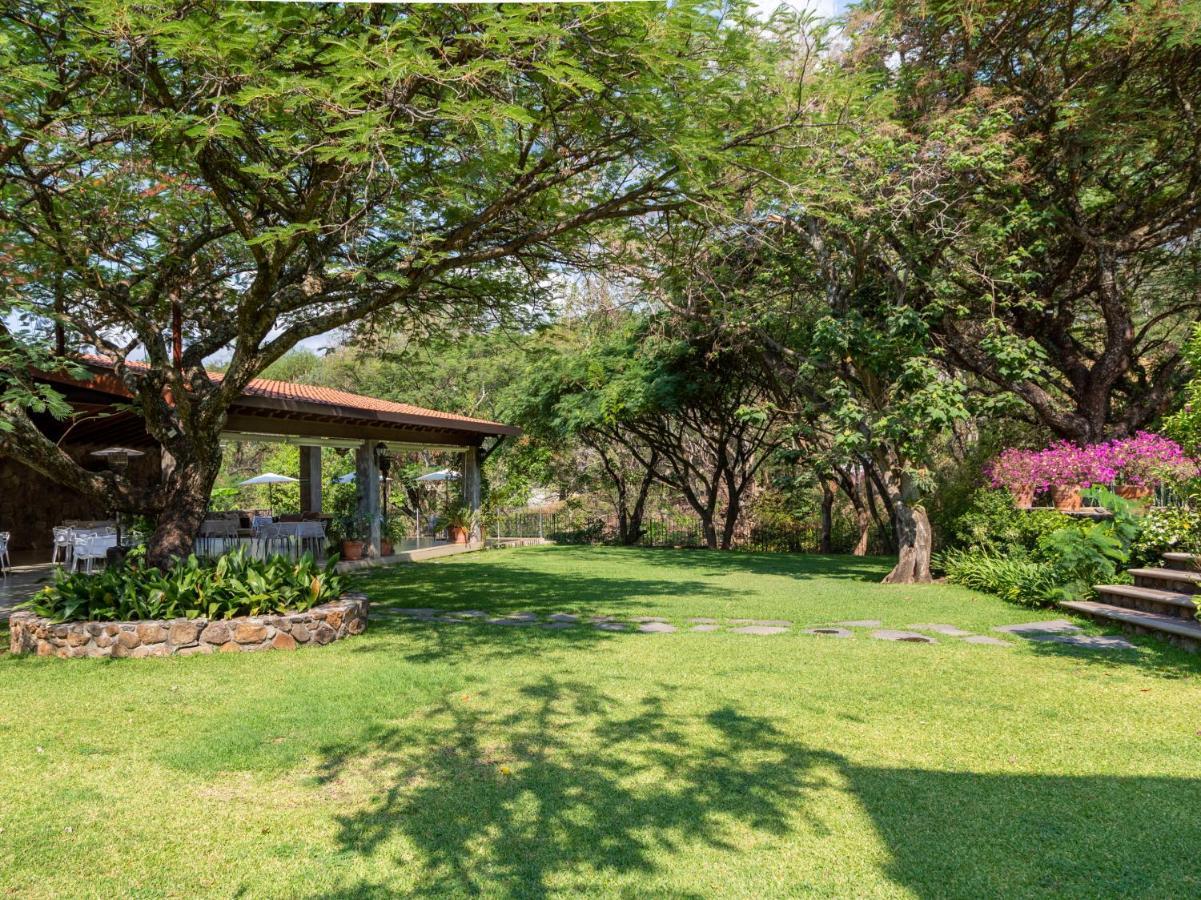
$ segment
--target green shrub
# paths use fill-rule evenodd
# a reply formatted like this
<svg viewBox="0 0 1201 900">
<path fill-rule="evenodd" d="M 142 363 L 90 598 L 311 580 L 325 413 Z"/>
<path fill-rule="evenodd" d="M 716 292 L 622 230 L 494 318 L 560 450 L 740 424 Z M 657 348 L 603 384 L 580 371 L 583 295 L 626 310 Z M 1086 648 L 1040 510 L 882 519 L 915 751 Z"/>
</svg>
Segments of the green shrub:
<svg viewBox="0 0 1201 900">
<path fill-rule="evenodd" d="M 1140 530 L 1133 542 L 1131 556 L 1134 565 L 1157 565 L 1165 552 L 1201 552 L 1201 511 L 1183 507 L 1154 507 L 1140 520 Z"/>
<path fill-rule="evenodd" d="M 1049 605 L 1059 600 L 1088 596 L 1096 584 L 1116 581 L 1130 559 L 1132 546 L 1139 532 L 1139 523 L 1132 513 L 1132 504 L 1103 488 L 1092 488 L 1083 494 L 1109 510 L 1113 518 L 1091 522 L 1079 522 L 1058 513 L 1059 526 L 1040 535 L 1032 550 L 1020 544 L 1016 552 L 1006 552 L 994 543 L 984 540 L 973 546 L 948 551 L 940 555 L 938 563 L 951 582 L 994 594 L 1012 602 L 1033 606 Z M 988 515 L 982 513 L 979 522 L 989 521 Z M 987 500 L 982 506 L 987 511 L 990 505 Z"/>
<path fill-rule="evenodd" d="M 113 565 L 94 575 L 58 572 L 54 582 L 18 607 L 57 621 L 92 620 L 117 621 L 205 617 L 211 619 L 306 610 L 339 597 L 345 581 L 334 573 L 333 560 L 321 568 L 308 553 L 298 561 L 278 556 L 263 560 L 253 559 L 240 547 L 212 562 L 201 562 L 193 555 L 164 571 L 144 563 L 143 555 L 135 551 L 124 563 Z"/>
<path fill-rule="evenodd" d="M 1052 605 L 1059 597 L 1059 586 L 1053 570 L 1045 564 L 1026 558 L 1009 558 L 979 550 L 950 549 L 939 555 L 938 562 L 950 582 L 995 595 L 1010 602 L 1033 607 Z"/>
<path fill-rule="evenodd" d="M 952 542 L 955 547 L 978 550 L 996 554 L 1013 554 L 1016 549 L 1022 555 L 1033 555 L 1045 537 L 1064 527 L 1072 525 L 1074 520 L 1065 514 L 1049 509 L 1020 510 L 1015 508 L 1009 491 L 982 489 L 974 492 L 968 510 L 954 521 L 952 528 Z"/>
</svg>

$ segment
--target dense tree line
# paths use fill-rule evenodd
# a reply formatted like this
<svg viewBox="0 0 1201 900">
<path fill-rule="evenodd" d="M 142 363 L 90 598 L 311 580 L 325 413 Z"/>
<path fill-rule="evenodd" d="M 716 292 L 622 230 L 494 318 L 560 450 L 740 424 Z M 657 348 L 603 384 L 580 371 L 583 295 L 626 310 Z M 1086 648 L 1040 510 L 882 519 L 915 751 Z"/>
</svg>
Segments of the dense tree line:
<svg viewBox="0 0 1201 900">
<path fill-rule="evenodd" d="M 639 541 L 651 488 L 668 490 L 696 514 L 709 547 L 730 547 L 752 491 L 782 471 L 803 472 L 818 497 L 826 543 L 837 496 L 852 510 L 861 553 L 872 529 L 884 525 L 899 556 L 890 581 L 928 580 L 934 533 L 929 511 L 945 506 L 948 473 L 1002 433 L 1089 443 L 1152 425 L 1176 407 L 1191 359 L 1182 349 L 1201 308 L 1201 124 L 1201 10 L 1184 2 L 864 0 L 831 32 L 784 11 L 764 23 L 740 5 L 325 8 L 152 5 L 127 22 L 110 7 L 19 3 L 3 15 L 6 105 L 0 161 L 0 248 L 6 261 L 2 450 L 79 489 L 158 512 L 160 558 L 188 547 L 220 462 L 216 436 L 231 398 L 261 370 L 337 384 L 352 364 L 356 390 L 516 421 L 528 436 L 503 452 L 528 479 L 608 495 L 622 543 Z M 135 497 L 114 477 L 83 472 L 30 428 L 30 409 L 62 410 L 22 373 L 88 345 L 115 357 L 151 429 L 179 463 L 158 496 Z M 344 327 L 344 347 L 325 359 L 286 355 L 298 340 Z M 209 382 L 205 360 L 227 359 L 225 380 Z M 149 370 L 124 366 L 133 353 L 146 355 Z M 172 358 L 172 322 L 183 346 Z"/>
</svg>

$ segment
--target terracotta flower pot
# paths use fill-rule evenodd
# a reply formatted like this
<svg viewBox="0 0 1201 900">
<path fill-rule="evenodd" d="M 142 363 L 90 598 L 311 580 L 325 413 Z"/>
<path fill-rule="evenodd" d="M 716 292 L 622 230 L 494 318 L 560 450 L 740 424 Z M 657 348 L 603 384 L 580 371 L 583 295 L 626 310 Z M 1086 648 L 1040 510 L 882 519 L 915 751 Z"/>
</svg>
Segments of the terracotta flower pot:
<svg viewBox="0 0 1201 900">
<path fill-rule="evenodd" d="M 353 561 L 362 559 L 364 554 L 365 546 L 365 542 L 358 540 L 343 540 L 341 543 L 341 551 L 340 555 L 343 560 Z"/>
<path fill-rule="evenodd" d="M 394 544 L 389 540 L 381 539 L 380 546 L 380 555 L 385 557 L 393 555 L 394 551 Z"/>
<path fill-rule="evenodd" d="M 1056 509 L 1062 511 L 1071 511 L 1080 509 L 1082 504 L 1080 495 L 1081 487 L 1077 485 L 1057 485 L 1050 488 L 1052 501 Z"/>
<path fill-rule="evenodd" d="M 1028 484 L 1017 487 L 1011 487 L 1010 490 L 1014 500 L 1015 506 L 1020 509 L 1030 509 L 1033 505 L 1036 489 L 1035 485 Z"/>
<path fill-rule="evenodd" d="M 465 528 L 457 526 L 449 526 L 448 531 L 451 542 L 457 544 L 466 544 L 468 540 L 467 532 Z"/>
<path fill-rule="evenodd" d="M 1142 485 L 1123 484 L 1116 487 L 1115 492 L 1120 496 L 1128 500 L 1137 501 L 1145 500 L 1151 498 L 1154 494 L 1154 489 L 1148 486 Z"/>
</svg>

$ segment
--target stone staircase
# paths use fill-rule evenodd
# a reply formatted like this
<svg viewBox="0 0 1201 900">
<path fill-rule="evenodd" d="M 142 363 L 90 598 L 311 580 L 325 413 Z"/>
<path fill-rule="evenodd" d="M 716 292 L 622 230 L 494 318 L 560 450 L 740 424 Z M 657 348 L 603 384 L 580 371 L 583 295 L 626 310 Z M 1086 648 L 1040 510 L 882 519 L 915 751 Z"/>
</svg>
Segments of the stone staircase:
<svg viewBox="0 0 1201 900">
<path fill-rule="evenodd" d="M 1128 631 L 1160 637 L 1184 649 L 1195 652 L 1201 649 L 1201 623 L 1197 618 L 1197 604 L 1201 599 L 1201 558 L 1187 553 L 1168 553 L 1163 555 L 1163 567 L 1127 570 L 1134 580 L 1134 585 L 1097 585 L 1098 600 L 1092 601 L 1062 601 L 1060 607 L 1088 616 L 1104 624 L 1116 624 Z"/>
</svg>

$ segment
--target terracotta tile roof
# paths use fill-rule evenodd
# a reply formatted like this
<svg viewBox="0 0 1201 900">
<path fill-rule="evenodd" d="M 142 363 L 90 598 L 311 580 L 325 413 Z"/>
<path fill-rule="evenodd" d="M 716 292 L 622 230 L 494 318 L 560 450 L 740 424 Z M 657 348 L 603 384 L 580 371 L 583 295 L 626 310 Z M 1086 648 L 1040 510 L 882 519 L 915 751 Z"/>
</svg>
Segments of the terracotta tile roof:
<svg viewBox="0 0 1201 900">
<path fill-rule="evenodd" d="M 517 433 L 517 429 L 495 422 L 347 392 L 326 387 L 258 378 L 251 381 L 242 393 L 244 397 L 278 401 L 282 404 L 295 403 L 313 404 L 330 408 L 330 414 L 352 417 L 356 411 L 367 413 L 371 419 L 382 413 L 386 416 L 443 422 L 447 427 L 466 426 L 475 432 L 495 428 L 497 433 Z M 84 363 L 98 367 L 114 368 L 112 359 L 89 354 L 82 357 Z M 132 368 L 147 368 L 146 364 L 129 360 L 126 364 Z M 214 381 L 222 380 L 222 373 L 210 371 L 209 376 Z"/>
</svg>

